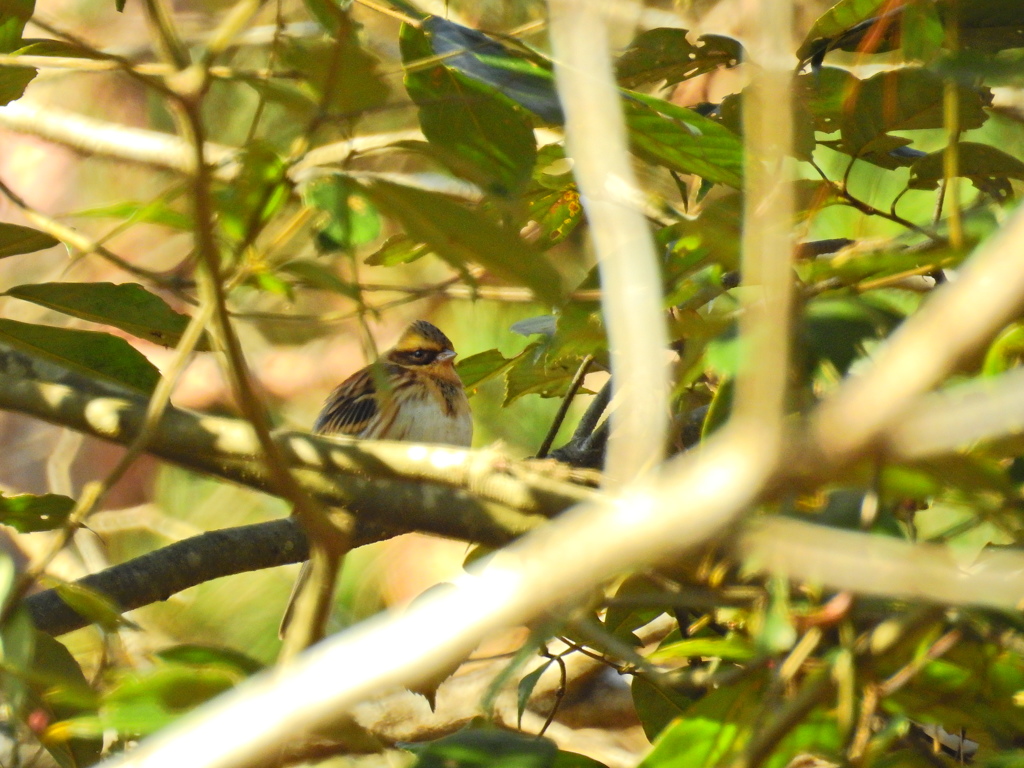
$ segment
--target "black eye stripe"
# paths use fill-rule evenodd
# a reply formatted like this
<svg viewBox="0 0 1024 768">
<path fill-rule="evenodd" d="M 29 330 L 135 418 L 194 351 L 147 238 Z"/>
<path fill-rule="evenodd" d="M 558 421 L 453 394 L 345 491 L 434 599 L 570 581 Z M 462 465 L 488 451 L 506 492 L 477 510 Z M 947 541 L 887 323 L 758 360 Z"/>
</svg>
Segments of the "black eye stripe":
<svg viewBox="0 0 1024 768">
<path fill-rule="evenodd" d="M 440 352 L 433 350 L 429 350 L 421 348 L 415 350 L 405 351 L 398 351 L 394 353 L 394 357 L 401 363 L 415 365 L 425 365 L 434 362 Z"/>
</svg>

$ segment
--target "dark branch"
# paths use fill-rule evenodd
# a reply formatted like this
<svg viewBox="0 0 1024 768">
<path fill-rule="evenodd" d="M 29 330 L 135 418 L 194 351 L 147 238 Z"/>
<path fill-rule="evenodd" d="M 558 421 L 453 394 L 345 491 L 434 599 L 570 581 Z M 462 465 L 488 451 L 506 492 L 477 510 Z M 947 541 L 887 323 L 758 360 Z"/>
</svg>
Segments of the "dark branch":
<svg viewBox="0 0 1024 768">
<path fill-rule="evenodd" d="M 164 600 L 181 591 L 216 578 L 303 561 L 308 557 L 308 541 L 293 518 L 278 520 L 206 533 L 173 544 L 84 578 L 76 583 L 104 595 L 124 612 Z M 80 615 L 63 601 L 54 588 L 25 598 L 24 603 L 38 629 L 50 635 L 59 635 L 88 625 L 92 620 Z"/>
</svg>

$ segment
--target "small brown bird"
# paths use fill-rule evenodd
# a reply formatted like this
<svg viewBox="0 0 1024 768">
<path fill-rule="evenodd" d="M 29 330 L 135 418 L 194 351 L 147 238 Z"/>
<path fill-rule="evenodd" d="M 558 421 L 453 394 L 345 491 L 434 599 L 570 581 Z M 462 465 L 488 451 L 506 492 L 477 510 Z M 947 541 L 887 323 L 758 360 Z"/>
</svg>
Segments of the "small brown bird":
<svg viewBox="0 0 1024 768">
<path fill-rule="evenodd" d="M 343 434 L 363 438 L 446 444 L 469 447 L 472 437 L 472 421 L 469 405 L 460 379 L 453 366 L 456 353 L 451 342 L 437 327 L 426 321 L 413 322 L 394 346 L 379 359 L 348 378 L 334 390 L 314 424 L 314 432 L 325 434 Z"/>
<path fill-rule="evenodd" d="M 442 444 L 469 448 L 472 440 L 473 424 L 469 404 L 461 381 L 453 365 L 456 353 L 448 337 L 431 323 L 420 319 L 409 326 L 393 348 L 384 353 L 380 359 L 358 371 L 340 384 L 330 395 L 315 422 L 313 431 L 320 434 L 342 434 L 360 438 Z M 308 561 L 301 570 L 281 622 L 280 633 L 282 637 L 291 619 L 296 597 L 309 575 Z"/>
</svg>

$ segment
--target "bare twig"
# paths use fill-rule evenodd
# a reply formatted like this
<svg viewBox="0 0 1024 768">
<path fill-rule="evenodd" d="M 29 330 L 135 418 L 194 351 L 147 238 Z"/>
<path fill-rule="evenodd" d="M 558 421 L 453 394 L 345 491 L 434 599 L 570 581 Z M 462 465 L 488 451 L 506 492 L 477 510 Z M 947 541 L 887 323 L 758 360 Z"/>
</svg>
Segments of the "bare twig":
<svg viewBox="0 0 1024 768">
<path fill-rule="evenodd" d="M 594 360 L 594 355 L 587 355 L 581 363 L 564 397 L 549 429 L 537 453 L 536 458 L 541 459 L 546 457 L 567 413 L 570 406 Z"/>
</svg>

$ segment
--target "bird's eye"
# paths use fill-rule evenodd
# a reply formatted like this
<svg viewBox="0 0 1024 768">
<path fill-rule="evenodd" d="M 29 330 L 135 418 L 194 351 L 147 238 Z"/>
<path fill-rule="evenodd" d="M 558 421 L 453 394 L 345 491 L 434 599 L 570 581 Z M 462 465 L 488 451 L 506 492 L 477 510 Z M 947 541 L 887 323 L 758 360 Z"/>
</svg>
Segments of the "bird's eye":
<svg viewBox="0 0 1024 768">
<path fill-rule="evenodd" d="M 417 361 L 421 361 L 426 360 L 429 355 L 429 352 L 423 348 L 414 350 L 411 354 L 412 358 Z"/>
</svg>

